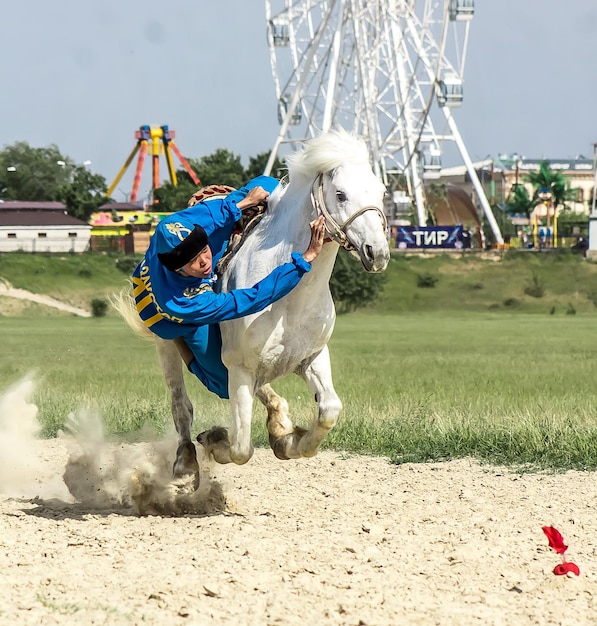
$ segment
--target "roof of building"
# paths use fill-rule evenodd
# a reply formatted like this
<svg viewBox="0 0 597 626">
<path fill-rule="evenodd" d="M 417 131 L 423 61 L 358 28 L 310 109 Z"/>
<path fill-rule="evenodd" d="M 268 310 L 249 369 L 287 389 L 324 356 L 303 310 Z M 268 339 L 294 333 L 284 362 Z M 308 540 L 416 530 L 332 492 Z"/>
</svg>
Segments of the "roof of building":
<svg viewBox="0 0 597 626">
<path fill-rule="evenodd" d="M 137 212 L 145 210 L 145 205 L 144 201 L 137 201 L 133 202 L 113 202 L 104 204 L 98 207 L 98 211 L 133 211 Z"/>
<path fill-rule="evenodd" d="M 571 157 L 559 159 L 545 158 L 536 158 L 530 159 L 526 157 L 515 154 L 510 155 L 506 154 L 501 154 L 494 159 L 495 165 L 501 169 L 514 171 L 517 167 L 520 171 L 539 171 L 540 166 L 543 161 L 547 162 L 552 170 L 562 170 L 567 172 L 576 171 L 592 171 L 594 167 L 593 160 L 582 156 Z"/>
<path fill-rule="evenodd" d="M 546 161 L 552 170 L 561 170 L 565 172 L 572 171 L 577 171 L 592 172 L 594 167 L 592 160 L 584 158 L 564 159 L 531 159 L 523 157 L 516 160 L 508 159 L 500 159 L 504 169 L 515 170 L 517 166 L 520 171 L 539 171 L 542 162 Z"/>
<path fill-rule="evenodd" d="M 65 212 L 67 208 L 65 204 L 61 202 L 31 201 L 0 201 L 0 212 L 20 210 L 49 211 L 60 211 Z"/>
<path fill-rule="evenodd" d="M 91 229 L 91 226 L 84 221 L 60 211 L 36 210 L 0 210 L 0 227 L 30 226 L 34 227 L 57 226 L 70 226 L 85 227 Z"/>
<path fill-rule="evenodd" d="M 592 160 L 582 157 L 578 157 L 571 159 L 531 159 L 524 157 L 513 157 L 502 155 L 498 157 L 472 163 L 474 169 L 478 172 L 481 170 L 489 171 L 492 167 L 495 172 L 515 172 L 518 163 L 518 168 L 521 173 L 525 173 L 529 171 L 538 171 L 542 161 L 547 161 L 552 170 L 561 170 L 565 172 L 585 172 L 592 173 L 594 168 Z M 461 176 L 466 175 L 468 171 L 466 165 L 457 165 L 459 166 L 447 167 L 440 169 L 440 177 Z"/>
<path fill-rule="evenodd" d="M 468 171 L 466 165 L 459 165 L 457 166 L 447 167 L 440 169 L 440 177 L 459 176 L 464 176 Z M 472 163 L 474 169 L 478 170 L 490 167 L 492 162 L 490 158 L 485 160 Z"/>
</svg>

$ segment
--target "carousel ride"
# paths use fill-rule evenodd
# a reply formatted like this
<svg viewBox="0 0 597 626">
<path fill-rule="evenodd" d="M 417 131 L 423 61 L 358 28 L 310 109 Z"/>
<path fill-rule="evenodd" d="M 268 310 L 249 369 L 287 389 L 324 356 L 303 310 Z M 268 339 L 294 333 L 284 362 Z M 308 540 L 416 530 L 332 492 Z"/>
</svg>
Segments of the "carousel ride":
<svg viewBox="0 0 597 626">
<path fill-rule="evenodd" d="M 137 154 L 137 160 L 131 193 L 129 199 L 131 203 L 137 201 L 146 155 L 151 156 L 152 170 L 152 192 L 160 186 L 160 156 L 164 154 L 171 183 L 177 186 L 177 178 L 173 163 L 172 152 L 177 158 L 196 186 L 200 186 L 200 180 L 174 142 L 175 132 L 166 125 L 158 126 L 143 125 L 135 132 L 136 144 L 108 189 L 107 194 L 110 198 L 113 192 Z"/>
</svg>

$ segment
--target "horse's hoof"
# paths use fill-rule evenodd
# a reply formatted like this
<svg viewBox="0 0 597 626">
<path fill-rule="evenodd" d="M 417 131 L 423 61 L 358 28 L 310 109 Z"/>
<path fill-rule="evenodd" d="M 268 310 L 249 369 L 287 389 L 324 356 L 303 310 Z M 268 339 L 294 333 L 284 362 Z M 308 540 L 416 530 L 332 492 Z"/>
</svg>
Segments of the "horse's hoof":
<svg viewBox="0 0 597 626">
<path fill-rule="evenodd" d="M 290 460 L 285 451 L 286 447 L 285 442 L 285 438 L 276 438 L 271 435 L 270 434 L 269 439 L 270 446 L 274 454 L 278 459 L 283 460 Z"/>
<path fill-rule="evenodd" d="M 287 460 L 300 458 L 302 456 L 298 451 L 298 443 L 303 436 L 308 432 L 307 430 L 299 427 L 295 427 L 293 432 L 277 438 L 270 434 L 269 439 L 270 446 L 275 456 L 281 460 Z"/>
<path fill-rule="evenodd" d="M 195 491 L 199 488 L 200 480 L 200 475 L 195 446 L 190 440 L 179 445 L 176 452 L 176 459 L 173 465 L 173 478 L 176 480 L 189 480 L 191 488 Z"/>
<path fill-rule="evenodd" d="M 214 428 L 204 431 L 197 436 L 197 440 L 203 447 L 208 449 L 219 444 L 224 443 L 228 444 L 228 430 L 224 427 L 214 427 Z"/>
</svg>

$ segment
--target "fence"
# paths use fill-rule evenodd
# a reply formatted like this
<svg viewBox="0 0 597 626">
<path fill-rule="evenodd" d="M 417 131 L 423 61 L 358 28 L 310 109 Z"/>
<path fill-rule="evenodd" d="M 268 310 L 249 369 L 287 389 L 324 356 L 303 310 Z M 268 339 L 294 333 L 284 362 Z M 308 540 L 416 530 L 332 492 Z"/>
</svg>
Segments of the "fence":
<svg viewBox="0 0 597 626">
<path fill-rule="evenodd" d="M 134 232 L 125 235 L 115 236 L 101 236 L 99 235 L 91 237 L 91 252 L 114 252 L 128 254 L 144 254 L 149 245 L 150 235 L 148 232 Z"/>
</svg>

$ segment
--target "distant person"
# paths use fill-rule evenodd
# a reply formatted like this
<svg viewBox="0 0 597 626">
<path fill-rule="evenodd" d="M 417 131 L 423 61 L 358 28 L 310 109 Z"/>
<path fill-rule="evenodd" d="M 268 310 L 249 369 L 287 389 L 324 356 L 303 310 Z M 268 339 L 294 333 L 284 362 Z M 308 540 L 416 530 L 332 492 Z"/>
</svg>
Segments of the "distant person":
<svg viewBox="0 0 597 626">
<path fill-rule="evenodd" d="M 539 248 L 541 249 L 545 247 L 547 242 L 547 237 L 546 230 L 544 227 L 540 227 L 538 231 L 539 239 Z"/>
<path fill-rule="evenodd" d="M 588 248 L 588 241 L 582 236 L 578 236 L 575 243 L 571 247 L 571 249 L 579 253 L 586 257 L 586 252 Z"/>
<path fill-rule="evenodd" d="M 278 184 L 275 178 L 262 176 L 249 181 L 247 185 L 223 198 L 208 199 L 164 218 L 157 226 L 145 256 L 133 273 L 133 293 L 139 315 L 147 327 L 161 339 L 176 340 L 187 367 L 208 389 L 222 398 L 228 398 L 228 373 L 221 359 L 221 337 L 218 323 L 256 313 L 288 294 L 299 282 L 304 273 L 310 271 L 312 262 L 319 254 L 323 245 L 325 229 L 323 216 L 310 223 L 311 240 L 305 253 L 294 252 L 288 262 L 277 268 L 251 288 L 233 290 L 227 293 L 218 293 L 217 280 L 214 269 L 225 250 L 236 224 L 242 216 L 242 211 L 265 203 Z"/>
<path fill-rule="evenodd" d="M 470 249 L 472 246 L 472 237 L 471 232 L 468 228 L 464 228 L 462 234 L 462 240 L 463 248 L 466 249 Z"/>
</svg>

